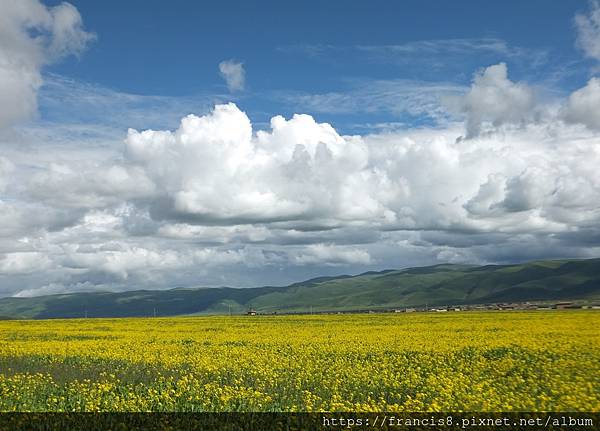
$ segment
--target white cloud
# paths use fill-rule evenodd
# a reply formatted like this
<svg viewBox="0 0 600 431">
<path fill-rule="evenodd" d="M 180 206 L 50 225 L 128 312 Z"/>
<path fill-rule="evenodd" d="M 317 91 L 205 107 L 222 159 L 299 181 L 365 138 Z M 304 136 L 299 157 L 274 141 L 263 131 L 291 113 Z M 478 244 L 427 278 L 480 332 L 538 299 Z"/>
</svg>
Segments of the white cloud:
<svg viewBox="0 0 600 431">
<path fill-rule="evenodd" d="M 518 124 L 523 122 L 532 115 L 534 104 L 534 98 L 533 91 L 526 84 L 513 82 L 508 79 L 508 71 L 505 63 L 500 63 L 485 69 L 475 76 L 474 82 L 469 91 L 462 99 L 461 108 L 466 116 L 467 137 L 473 137 L 480 133 L 484 124 L 488 122 L 496 127 L 505 124 Z"/>
<path fill-rule="evenodd" d="M 39 287 L 28 289 L 23 289 L 12 296 L 17 297 L 23 298 L 47 295 L 66 294 L 76 292 L 89 292 L 101 290 L 110 290 L 108 286 L 95 285 L 95 284 L 87 282 L 75 283 L 71 285 L 66 285 L 59 283 L 52 283 Z"/>
<path fill-rule="evenodd" d="M 336 246 L 329 244 L 315 244 L 306 247 L 293 256 L 292 263 L 298 265 L 346 265 L 350 264 L 357 265 L 367 265 L 373 262 L 371 257 L 367 251 L 359 248 L 353 247 Z"/>
<path fill-rule="evenodd" d="M 86 247 L 65 247 L 65 256 L 61 266 L 89 269 L 104 272 L 123 280 L 127 279 L 132 271 L 148 270 L 149 269 L 172 270 L 194 264 L 194 256 L 186 256 L 174 250 L 159 250 L 146 248 L 115 241 Z"/>
<path fill-rule="evenodd" d="M 3 192 L 6 188 L 7 185 L 10 180 L 10 175 L 15 169 L 14 165 L 11 161 L 4 157 L 0 157 L 0 192 Z"/>
<path fill-rule="evenodd" d="M 81 211 L 77 210 L 69 210 L 52 208 L 48 208 L 38 203 L 33 203 L 16 199 L 4 200 L 0 200 L 0 238 L 19 238 L 25 236 L 32 236 L 43 235 L 44 231 L 60 230 L 74 223 L 83 215 Z"/>
<path fill-rule="evenodd" d="M 203 117 L 189 116 L 183 119 L 180 127 L 176 132 L 150 130 L 142 132 L 130 130 L 126 142 L 128 158 L 134 163 L 142 167 L 171 203 L 169 208 L 163 208 L 166 218 L 193 218 L 198 222 L 216 222 L 231 224 L 285 220 L 313 220 L 330 218 L 367 219 L 384 218 L 388 216 L 383 206 L 369 194 L 394 194 L 384 172 L 367 168 L 368 152 L 363 142 L 359 139 L 341 137 L 329 124 L 317 124 L 311 116 L 297 115 L 288 121 L 278 115 L 271 120 L 272 132 L 258 131 L 254 136 L 249 118 L 233 104 L 217 106 L 211 114 Z"/>
<path fill-rule="evenodd" d="M 219 63 L 219 68 L 221 75 L 226 82 L 229 91 L 234 92 L 243 90 L 245 86 L 245 71 L 243 65 L 243 63 L 232 60 L 226 60 Z"/>
<path fill-rule="evenodd" d="M 590 0 L 589 4 L 591 8 L 589 15 L 579 14 L 575 15 L 575 23 L 577 31 L 577 44 L 586 56 L 600 61 L 600 3 L 596 0 Z"/>
<path fill-rule="evenodd" d="M 24 274 L 40 271 L 44 271 L 50 266 L 50 259 L 46 254 L 39 252 L 15 252 L 6 254 L 3 256 L 0 255 L 0 273 L 5 275 Z"/>
<path fill-rule="evenodd" d="M 37 201 L 61 208 L 99 208 L 133 199 L 153 196 L 154 190 L 154 185 L 139 168 L 114 164 L 107 165 L 84 162 L 80 162 L 76 165 L 64 163 L 60 164 L 52 163 L 46 169 L 31 176 L 28 185 L 29 195 Z"/>
<path fill-rule="evenodd" d="M 368 229 L 390 229 L 504 231 L 562 231 L 572 228 L 566 220 L 597 220 L 598 178 L 590 163 L 598 162 L 598 142 L 595 136 L 572 126 L 557 127 L 557 123 L 524 125 L 520 128 L 501 130 L 467 140 L 457 140 L 463 131 L 459 125 L 443 129 L 425 129 L 360 137 L 340 136 L 329 124 L 318 124 L 311 116 L 273 117 L 270 130 L 253 133 L 249 118 L 233 104 L 216 106 L 215 112 L 203 117 L 187 116 L 177 131 L 130 131 L 126 143 L 130 160 L 142 168 L 164 196 L 159 209 L 154 208 L 154 217 L 199 225 L 215 224 L 231 226 L 247 223 L 302 231 L 360 225 Z M 588 197 L 573 205 L 567 191 L 583 185 Z M 179 227 L 179 235 L 193 235 L 194 229 Z M 162 228 L 173 236 L 173 228 Z"/>
<path fill-rule="evenodd" d="M 565 120 L 572 123 L 578 123 L 583 124 L 594 130 L 600 130 L 600 78 L 591 78 L 586 86 L 572 93 L 569 97 L 563 113 Z"/>
<path fill-rule="evenodd" d="M 191 239 L 199 242 L 224 244 L 236 241 L 245 243 L 262 242 L 272 237 L 272 233 L 264 226 L 243 225 L 225 226 L 205 226 L 191 225 L 183 223 L 176 223 L 174 224 L 163 224 L 157 231 L 158 235 L 174 239 Z"/>
<path fill-rule="evenodd" d="M 506 186 L 506 178 L 504 175 L 496 173 L 492 173 L 488 175 L 487 181 L 481 184 L 476 194 L 463 205 L 466 210 L 474 217 L 490 215 L 498 211 L 498 202 L 502 201 L 504 197 Z"/>
<path fill-rule="evenodd" d="M 77 9 L 69 3 L 63 1 L 60 5 L 47 9 L 51 16 L 51 40 L 47 50 L 49 50 L 48 61 L 53 61 L 72 54 L 78 55 L 85 50 L 89 42 L 95 39 L 95 35 L 84 30 L 82 18 Z"/>
<path fill-rule="evenodd" d="M 37 109 L 37 92 L 42 83 L 41 71 L 42 67 L 67 55 L 80 53 L 93 36 L 83 30 L 81 17 L 76 9 L 67 2 L 51 8 L 47 8 L 37 0 L 7 0 L 2 3 L 2 13 L 0 17 L 0 98 L 3 102 L 0 106 L 0 128 L 33 115 Z"/>
</svg>

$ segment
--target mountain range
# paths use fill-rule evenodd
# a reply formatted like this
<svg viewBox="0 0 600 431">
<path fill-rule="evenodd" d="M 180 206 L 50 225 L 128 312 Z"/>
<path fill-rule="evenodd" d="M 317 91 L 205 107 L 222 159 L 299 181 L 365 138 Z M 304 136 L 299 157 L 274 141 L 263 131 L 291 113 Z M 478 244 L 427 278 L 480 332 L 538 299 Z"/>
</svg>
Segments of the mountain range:
<svg viewBox="0 0 600 431">
<path fill-rule="evenodd" d="M 271 286 L 248 288 L 217 287 L 213 288 L 178 288 L 167 290 L 141 290 L 122 292 L 80 292 L 24 298 L 10 297 L 0 299 L 0 316 L 4 318 L 36 319 L 53 318 L 172 316 L 180 315 L 241 314 L 252 308 L 259 313 L 287 313 L 315 311 L 343 311 L 376 310 L 407 307 L 478 304 L 533 301 L 600 300 L 600 259 L 582 260 L 550 260 L 508 265 L 467 265 L 447 264 L 376 272 L 372 271 L 353 276 L 347 275 L 315 278 L 286 286 Z"/>
</svg>

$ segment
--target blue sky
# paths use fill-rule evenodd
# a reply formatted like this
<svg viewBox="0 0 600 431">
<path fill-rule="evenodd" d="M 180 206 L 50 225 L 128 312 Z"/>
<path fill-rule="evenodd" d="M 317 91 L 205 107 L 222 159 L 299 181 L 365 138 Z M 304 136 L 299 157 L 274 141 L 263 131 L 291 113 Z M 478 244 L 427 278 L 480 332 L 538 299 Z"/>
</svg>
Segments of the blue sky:
<svg viewBox="0 0 600 431">
<path fill-rule="evenodd" d="M 122 1 L 72 1 L 85 19 L 86 27 L 98 34 L 98 38 L 83 60 L 74 58 L 52 67 L 52 71 L 126 92 L 175 96 L 210 91 L 223 86 L 214 67 L 225 58 L 237 58 L 247 65 L 249 80 L 257 91 L 276 88 L 321 91 L 339 85 L 340 78 L 357 77 L 419 79 L 424 71 L 392 64 L 373 66 L 373 62 L 358 58 L 357 53 L 347 52 L 330 61 L 325 58 L 314 59 L 291 48 L 326 46 L 337 47 L 401 45 L 418 41 L 491 38 L 505 41 L 508 46 L 550 52 L 557 62 L 576 58 L 572 17 L 587 6 L 582 1 L 565 1 L 549 3 L 545 1 L 501 2 L 464 1 L 459 5 L 443 1 L 367 2 L 349 2 L 345 1 L 288 3 L 268 2 L 253 4 L 247 2 L 203 3 L 176 0 L 171 2 L 153 1 Z M 470 80 L 474 66 L 487 66 L 473 58 L 454 78 L 466 84 Z M 437 69 L 430 79 L 447 79 L 443 69 Z M 437 58 L 428 58 L 432 65 Z"/>
<path fill-rule="evenodd" d="M 580 1 L 479 2 L 467 1 L 456 4 L 438 1 L 378 2 L 303 2 L 299 4 L 272 2 L 203 3 L 184 1 L 163 2 L 159 1 L 73 1 L 85 21 L 86 28 L 98 36 L 83 55 L 66 59 L 49 67 L 46 71 L 120 92 L 145 95 L 221 100 L 227 89 L 216 66 L 226 58 L 243 62 L 246 73 L 246 89 L 233 96 L 255 121 L 261 122 L 278 113 L 288 115 L 314 107 L 298 100 L 296 96 L 335 93 L 349 93 L 368 86 L 373 81 L 383 82 L 405 80 L 468 85 L 477 69 L 503 61 L 508 64 L 512 78 L 552 85 L 555 90 L 571 90 L 584 84 L 590 75 L 582 65 L 586 62 L 575 48 L 574 14 L 585 10 L 586 4 Z M 358 118 L 333 112 L 324 105 L 319 109 L 321 118 L 347 131 L 355 131 L 355 124 L 407 120 L 406 116 L 377 111 L 364 113 Z M 409 115 L 408 121 L 419 121 Z"/>
<path fill-rule="evenodd" d="M 26 296 L 77 291 L 229 285 L 242 287 L 290 283 L 309 277 L 443 263 L 504 263 L 553 258 L 600 257 L 600 2 L 596 1 L 438 1 L 218 2 L 0 0 L 0 296 Z"/>
</svg>

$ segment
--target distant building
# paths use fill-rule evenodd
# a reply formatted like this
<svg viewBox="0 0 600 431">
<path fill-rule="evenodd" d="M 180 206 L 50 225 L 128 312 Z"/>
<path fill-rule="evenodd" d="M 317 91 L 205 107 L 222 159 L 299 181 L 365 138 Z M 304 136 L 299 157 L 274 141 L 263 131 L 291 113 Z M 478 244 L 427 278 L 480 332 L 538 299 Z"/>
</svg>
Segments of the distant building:
<svg viewBox="0 0 600 431">
<path fill-rule="evenodd" d="M 397 313 L 402 313 L 407 312 L 405 313 L 412 312 L 416 312 L 416 309 L 414 308 L 405 308 L 403 309 L 394 309 L 394 312 Z"/>
<path fill-rule="evenodd" d="M 251 308 L 247 311 L 247 315 L 252 316 L 258 315 L 257 314 L 256 310 L 255 310 Z"/>
</svg>

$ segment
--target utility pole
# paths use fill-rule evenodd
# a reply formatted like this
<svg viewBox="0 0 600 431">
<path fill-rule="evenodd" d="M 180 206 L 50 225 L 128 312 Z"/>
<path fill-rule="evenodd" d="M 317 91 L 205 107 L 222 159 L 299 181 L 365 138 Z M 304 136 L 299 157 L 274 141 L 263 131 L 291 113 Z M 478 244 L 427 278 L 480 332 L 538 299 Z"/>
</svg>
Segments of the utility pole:
<svg viewBox="0 0 600 431">
<path fill-rule="evenodd" d="M 156 317 L 156 308 L 154 308 L 153 311 L 153 317 Z"/>
<path fill-rule="evenodd" d="M 228 304 L 228 313 L 231 318 L 231 304 Z"/>
<path fill-rule="evenodd" d="M 88 312 L 86 308 L 85 313 L 85 317 L 87 320 L 88 316 Z"/>
</svg>

